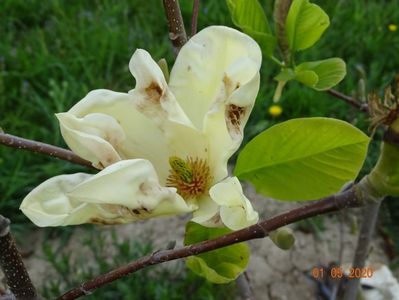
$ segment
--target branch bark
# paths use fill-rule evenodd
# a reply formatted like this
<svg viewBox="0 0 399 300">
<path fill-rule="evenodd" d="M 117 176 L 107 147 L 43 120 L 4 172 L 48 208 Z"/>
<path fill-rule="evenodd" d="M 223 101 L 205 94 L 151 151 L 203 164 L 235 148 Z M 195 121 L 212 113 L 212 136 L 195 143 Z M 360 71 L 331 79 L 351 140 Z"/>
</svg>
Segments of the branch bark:
<svg viewBox="0 0 399 300">
<path fill-rule="evenodd" d="M 198 17 L 199 11 L 199 0 L 194 0 L 193 3 L 192 17 L 191 26 L 191 36 L 195 35 L 197 32 Z"/>
<path fill-rule="evenodd" d="M 14 296 L 19 300 L 33 300 L 38 299 L 36 290 L 30 278 L 22 260 L 22 258 L 10 233 L 9 227 L 10 221 L 6 218 L 0 215 L 0 266 L 6 278 L 6 282 Z"/>
<path fill-rule="evenodd" d="M 370 252 L 370 248 L 371 242 L 379 212 L 381 201 L 380 201 L 367 205 L 364 209 L 363 207 L 362 220 L 363 220 L 359 234 L 358 241 L 353 261 L 352 268 L 364 268 L 368 256 Z M 348 283 L 345 291 L 344 300 L 356 300 L 359 289 L 360 283 L 360 278 L 352 278 Z"/>
<path fill-rule="evenodd" d="M 159 264 L 165 262 L 187 257 L 210 251 L 244 241 L 266 237 L 268 233 L 279 228 L 291 223 L 321 214 L 337 211 L 345 208 L 363 206 L 367 199 L 362 191 L 363 187 L 360 185 L 355 185 L 350 189 L 327 197 L 279 215 L 251 226 L 214 239 L 183 247 L 179 249 L 167 250 L 163 250 L 141 258 L 126 265 L 96 277 L 67 292 L 57 299 L 69 300 L 74 299 L 89 293 L 94 290 L 127 275 L 149 266 Z"/>
<path fill-rule="evenodd" d="M 368 113 L 368 105 L 359 101 L 360 100 L 355 99 L 340 92 L 333 89 L 330 89 L 326 92 L 333 96 L 344 101 L 354 107 L 363 112 Z"/>
<path fill-rule="evenodd" d="M 164 9 L 167 20 L 169 33 L 169 39 L 171 40 L 174 50 L 176 57 L 181 48 L 187 41 L 187 37 L 181 12 L 178 0 L 163 0 Z"/>
<path fill-rule="evenodd" d="M 73 163 L 88 167 L 94 168 L 90 162 L 78 156 L 71 151 L 59 147 L 44 143 L 15 136 L 10 134 L 0 133 L 0 143 L 8 147 L 30 151 L 36 153 L 47 155 L 53 157 Z"/>
</svg>

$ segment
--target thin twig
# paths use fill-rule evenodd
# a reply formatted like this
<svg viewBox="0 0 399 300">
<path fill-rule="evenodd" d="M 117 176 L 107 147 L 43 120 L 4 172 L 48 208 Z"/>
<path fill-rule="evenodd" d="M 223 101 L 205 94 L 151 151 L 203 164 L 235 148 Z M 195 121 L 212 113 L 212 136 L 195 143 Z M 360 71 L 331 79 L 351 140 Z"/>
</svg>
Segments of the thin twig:
<svg viewBox="0 0 399 300">
<path fill-rule="evenodd" d="M 187 37 L 181 12 L 178 0 L 163 0 L 164 9 L 167 20 L 169 33 L 169 37 L 172 43 L 174 50 L 176 57 L 181 48 L 187 41 Z"/>
<path fill-rule="evenodd" d="M 339 224 L 338 223 L 339 229 L 339 251 L 336 266 L 341 266 L 343 261 L 344 247 L 344 223 L 345 219 L 344 215 L 345 211 L 341 211 L 341 213 L 337 215 Z M 329 299 L 330 300 L 336 300 L 338 295 L 342 280 L 338 279 L 339 280 L 336 280 L 332 289 L 331 295 Z"/>
<path fill-rule="evenodd" d="M 33 300 L 38 299 L 36 290 L 30 278 L 22 260 L 22 258 L 10 233 L 9 227 L 10 221 L 6 218 L 0 215 L 0 266 L 5 276 L 6 282 L 14 296 L 19 300 Z"/>
<path fill-rule="evenodd" d="M 239 275 L 237 279 L 236 278 L 236 283 L 241 296 L 242 300 L 253 300 L 255 299 L 253 295 L 252 289 L 247 271 Z"/>
<path fill-rule="evenodd" d="M 15 136 L 10 134 L 0 133 L 0 144 L 13 148 L 25 150 L 46 155 L 53 157 L 73 163 L 93 168 L 92 163 L 78 156 L 71 151 L 59 147 L 44 143 Z"/>
<path fill-rule="evenodd" d="M 357 268 L 361 269 L 365 267 L 365 264 L 370 251 L 371 242 L 375 227 L 378 216 L 381 201 L 374 203 L 367 206 L 363 209 L 362 218 L 362 223 L 359 235 L 357 246 L 355 252 L 352 268 Z M 350 279 L 348 283 L 345 291 L 344 300 L 352 300 L 357 299 L 357 294 L 359 289 L 360 283 L 360 277 Z"/>
<path fill-rule="evenodd" d="M 304 219 L 318 215 L 336 211 L 350 207 L 357 207 L 363 205 L 364 198 L 359 196 L 359 192 L 356 185 L 350 189 L 338 194 L 329 196 L 318 201 L 313 202 L 259 223 L 212 240 L 205 241 L 195 244 L 172 250 L 163 250 L 144 257 L 102 275 L 96 277 L 67 292 L 57 299 L 69 300 L 77 298 L 91 292 L 91 291 L 132 273 L 149 266 L 190 256 L 196 255 L 237 243 L 253 239 L 264 238 L 268 233 L 281 227 Z"/>
<path fill-rule="evenodd" d="M 199 11 L 199 0 L 194 0 L 193 3 L 192 15 L 191 28 L 191 36 L 194 36 L 197 32 L 198 17 Z"/>
<path fill-rule="evenodd" d="M 340 92 L 333 89 L 330 89 L 326 92 L 333 96 L 344 101 L 354 107 L 363 112 L 368 112 L 368 105 L 356 99 L 346 95 Z"/>
</svg>

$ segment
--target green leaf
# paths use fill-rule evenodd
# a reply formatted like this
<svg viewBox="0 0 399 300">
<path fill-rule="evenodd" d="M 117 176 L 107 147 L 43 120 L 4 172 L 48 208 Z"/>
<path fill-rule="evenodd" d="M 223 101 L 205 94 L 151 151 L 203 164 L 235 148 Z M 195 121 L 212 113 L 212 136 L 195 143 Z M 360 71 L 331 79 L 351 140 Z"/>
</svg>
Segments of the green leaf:
<svg viewBox="0 0 399 300">
<path fill-rule="evenodd" d="M 296 74 L 294 70 L 290 68 L 283 68 L 280 72 L 274 79 L 278 81 L 283 81 L 287 82 L 295 78 L 296 76 Z"/>
<path fill-rule="evenodd" d="M 318 199 L 339 191 L 343 184 L 356 178 L 366 156 L 369 139 L 364 133 L 350 124 L 340 120 L 325 118 L 306 118 L 290 120 L 271 127 L 251 140 L 239 155 L 234 174 L 241 179 L 250 181 L 256 188 L 259 193 L 272 198 L 289 201 Z"/>
<path fill-rule="evenodd" d="M 296 73 L 295 80 L 296 80 L 304 84 L 313 88 L 316 86 L 319 80 L 319 78 L 317 74 L 313 71 L 307 70 L 303 70 L 301 71 L 297 71 Z"/>
<path fill-rule="evenodd" d="M 290 68 L 283 68 L 279 74 L 275 78 L 275 80 L 280 81 L 285 81 L 296 80 L 314 89 L 319 91 L 323 91 L 331 88 L 337 84 L 345 77 L 346 73 L 346 64 L 342 59 L 338 58 L 332 58 L 323 60 L 303 63 L 297 66 L 294 70 Z"/>
<path fill-rule="evenodd" d="M 310 47 L 318 41 L 323 33 L 328 27 L 330 22 L 327 14 L 318 6 L 309 2 L 309 0 L 294 0 L 290 8 L 286 21 L 286 32 L 289 46 L 292 51 L 302 50 Z"/>
<path fill-rule="evenodd" d="M 272 56 L 276 42 L 276 38 L 272 35 L 269 27 L 267 19 L 262 7 L 258 1 L 259 0 L 226 0 L 230 13 L 233 23 L 238 27 L 242 29 L 245 33 L 249 35 L 257 41 L 261 48 L 263 53 L 267 56 Z"/>
<path fill-rule="evenodd" d="M 192 256 L 186 259 L 186 266 L 198 275 L 204 277 L 209 281 L 214 283 L 221 284 L 227 283 L 236 279 L 240 273 L 244 271 L 248 264 L 250 253 L 249 248 L 246 243 L 241 243 L 218 249 L 205 253 L 200 254 L 196 256 Z M 201 241 L 213 239 L 231 232 L 231 230 L 226 228 L 209 228 L 190 221 L 186 226 L 186 230 L 184 242 L 185 245 L 190 245 Z"/>
<path fill-rule="evenodd" d="M 267 19 L 262 7 L 258 1 L 259 0 L 226 0 L 232 19 L 233 23 L 237 26 L 243 28 L 243 27 L 252 29 L 252 30 L 265 33 L 269 33 L 271 32 L 268 24 Z"/>
<path fill-rule="evenodd" d="M 273 35 L 256 31 L 254 31 L 248 28 L 242 28 L 243 31 L 254 39 L 259 45 L 263 54 L 268 57 L 272 56 L 273 54 L 276 43 L 276 39 Z"/>
<path fill-rule="evenodd" d="M 319 60 L 321 61 L 306 62 L 299 65 L 295 68 L 295 73 L 297 74 L 295 79 L 317 90 L 321 91 L 329 89 L 336 85 L 345 77 L 346 73 L 346 64 L 342 59 L 338 58 L 329 58 L 331 59 Z M 312 78 L 309 80 L 310 76 Z"/>
</svg>

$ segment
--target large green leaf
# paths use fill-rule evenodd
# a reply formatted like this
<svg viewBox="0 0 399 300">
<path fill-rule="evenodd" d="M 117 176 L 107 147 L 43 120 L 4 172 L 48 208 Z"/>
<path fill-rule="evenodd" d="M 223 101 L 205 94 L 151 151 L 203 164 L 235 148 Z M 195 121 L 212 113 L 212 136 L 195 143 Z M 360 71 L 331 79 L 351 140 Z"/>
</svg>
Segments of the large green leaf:
<svg viewBox="0 0 399 300">
<path fill-rule="evenodd" d="M 227 283 L 236 279 L 240 273 L 244 271 L 248 264 L 250 253 L 249 248 L 246 243 L 240 243 L 187 258 L 186 263 L 187 267 L 192 270 L 196 274 L 205 278 L 209 281 L 214 283 L 221 284 Z M 186 230 L 184 244 L 189 245 L 206 240 L 213 239 L 231 232 L 231 230 L 224 228 L 209 228 L 190 221 L 186 226 Z"/>
<path fill-rule="evenodd" d="M 254 184 L 258 192 L 270 197 L 281 200 L 310 200 L 320 198 L 339 191 L 343 184 L 354 179 L 357 175 L 364 161 L 369 141 L 368 137 L 358 129 L 346 122 L 334 119 L 324 118 L 306 118 L 290 120 L 271 127 L 250 141 L 239 155 L 235 170 L 235 175 Z"/>
<path fill-rule="evenodd" d="M 272 55 L 276 43 L 276 39 L 271 33 L 266 16 L 260 3 L 256 0 L 226 0 L 230 13 L 232 20 L 234 24 L 242 29 L 245 33 L 249 35 L 257 41 L 261 48 L 263 53 L 268 56 Z"/>
<path fill-rule="evenodd" d="M 317 90 L 321 91 L 329 89 L 336 85 L 345 77 L 346 73 L 346 64 L 342 59 L 338 58 L 329 58 L 331 59 L 319 60 L 321 61 L 306 62 L 299 65 L 295 68 L 296 77 L 295 79 Z M 317 78 L 317 80 L 305 80 L 309 78 L 310 73 L 313 78 Z"/>
<path fill-rule="evenodd" d="M 294 0 L 290 8 L 286 21 L 286 32 L 289 46 L 292 51 L 302 50 L 310 47 L 319 40 L 324 31 L 326 30 L 329 25 L 329 16 L 318 6 L 309 2 L 309 0 Z"/>
</svg>

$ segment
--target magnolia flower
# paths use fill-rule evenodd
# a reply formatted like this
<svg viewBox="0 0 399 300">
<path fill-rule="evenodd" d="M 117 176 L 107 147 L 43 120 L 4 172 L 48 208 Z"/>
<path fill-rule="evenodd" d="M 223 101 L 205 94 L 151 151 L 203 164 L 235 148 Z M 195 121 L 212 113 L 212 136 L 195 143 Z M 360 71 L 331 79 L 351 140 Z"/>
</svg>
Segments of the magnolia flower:
<svg viewBox="0 0 399 300">
<path fill-rule="evenodd" d="M 256 223 L 259 217 L 245 196 L 237 178 L 228 176 L 227 161 L 238 148 L 242 140 L 243 130 L 253 106 L 259 87 L 259 70 L 261 63 L 261 52 L 257 44 L 248 36 L 230 28 L 212 25 L 193 36 L 181 50 L 171 71 L 169 84 L 158 65 L 145 50 L 139 49 L 132 56 L 129 67 L 136 80 L 136 87 L 127 93 L 119 93 L 108 90 L 93 90 L 67 112 L 57 114 L 63 137 L 72 151 L 90 162 L 101 171 L 94 175 L 80 173 L 53 177 L 35 188 L 22 202 L 21 209 L 37 226 L 57 226 L 87 223 L 116 224 L 159 216 L 193 212 L 193 221 L 208 226 L 226 226 L 235 230 Z"/>
</svg>

